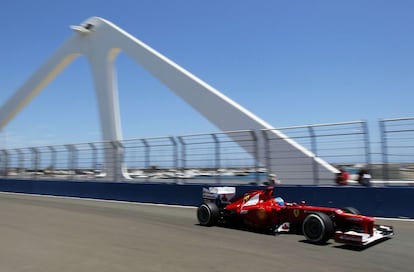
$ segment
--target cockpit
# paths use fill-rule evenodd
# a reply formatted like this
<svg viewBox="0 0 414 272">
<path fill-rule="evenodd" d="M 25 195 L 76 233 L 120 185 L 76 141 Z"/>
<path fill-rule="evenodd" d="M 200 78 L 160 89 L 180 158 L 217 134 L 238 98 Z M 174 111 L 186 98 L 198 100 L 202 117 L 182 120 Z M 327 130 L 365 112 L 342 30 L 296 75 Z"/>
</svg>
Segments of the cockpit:
<svg viewBox="0 0 414 272">
<path fill-rule="evenodd" d="M 285 204 L 284 200 L 282 199 L 284 198 L 279 197 L 275 197 L 274 200 L 279 206 L 284 206 Z"/>
</svg>

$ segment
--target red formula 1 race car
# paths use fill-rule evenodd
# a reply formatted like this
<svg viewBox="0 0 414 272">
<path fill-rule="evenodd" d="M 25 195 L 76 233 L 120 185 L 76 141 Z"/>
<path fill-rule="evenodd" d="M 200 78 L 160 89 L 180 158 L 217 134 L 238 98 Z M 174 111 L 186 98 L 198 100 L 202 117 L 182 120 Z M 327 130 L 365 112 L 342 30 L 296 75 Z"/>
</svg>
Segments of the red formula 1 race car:
<svg viewBox="0 0 414 272">
<path fill-rule="evenodd" d="M 358 246 L 365 246 L 386 239 L 394 234 L 393 227 L 389 226 L 376 225 L 373 217 L 363 216 L 354 208 L 331 208 L 311 206 L 307 205 L 303 202 L 299 204 L 286 202 L 280 197 L 273 197 L 273 187 L 267 187 L 262 190 L 254 190 L 235 197 L 235 187 L 210 187 L 203 189 L 203 202 L 197 210 L 197 215 L 200 225 L 205 226 L 220 225 L 236 227 L 245 227 L 257 230 L 279 233 L 292 233 L 303 234 L 308 241 L 317 244 L 322 244 L 333 238 L 336 242 Z"/>
</svg>

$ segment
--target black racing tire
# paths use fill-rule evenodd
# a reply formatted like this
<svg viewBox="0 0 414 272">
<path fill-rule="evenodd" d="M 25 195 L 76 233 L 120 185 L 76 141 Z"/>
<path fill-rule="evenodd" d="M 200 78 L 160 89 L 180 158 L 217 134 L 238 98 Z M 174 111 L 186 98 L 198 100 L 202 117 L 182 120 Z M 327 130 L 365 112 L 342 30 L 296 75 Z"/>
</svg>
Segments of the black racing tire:
<svg viewBox="0 0 414 272">
<path fill-rule="evenodd" d="M 345 208 L 341 208 L 341 209 L 343 212 L 357 215 L 361 214 L 356 208 L 352 207 L 343 207 Z"/>
<path fill-rule="evenodd" d="M 302 230 L 305 237 L 308 241 L 317 244 L 322 244 L 326 243 L 329 239 L 333 237 L 334 229 L 334 225 L 331 219 L 328 215 L 324 213 L 316 212 L 317 213 L 312 213 L 307 216 L 303 222 L 302 226 Z"/>
<path fill-rule="evenodd" d="M 217 224 L 219 216 L 219 209 L 216 204 L 208 202 L 206 203 L 201 204 L 197 210 L 197 217 L 200 225 L 205 226 L 212 226 Z"/>
</svg>

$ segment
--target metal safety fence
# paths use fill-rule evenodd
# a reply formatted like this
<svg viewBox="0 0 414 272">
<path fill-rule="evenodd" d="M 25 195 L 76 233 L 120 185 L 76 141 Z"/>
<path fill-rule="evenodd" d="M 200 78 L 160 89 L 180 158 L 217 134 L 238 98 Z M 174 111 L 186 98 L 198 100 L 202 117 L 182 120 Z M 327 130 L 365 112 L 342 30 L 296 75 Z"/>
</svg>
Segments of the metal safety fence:
<svg viewBox="0 0 414 272">
<path fill-rule="evenodd" d="M 138 182 L 143 181 L 147 182 L 214 183 L 257 183 L 266 179 L 266 174 L 274 172 L 273 166 L 289 167 L 289 165 L 277 165 L 290 161 L 292 154 L 283 150 L 269 148 L 272 143 L 283 140 L 271 131 L 276 130 L 309 150 L 318 157 L 338 168 L 343 166 L 353 175 L 359 167 L 364 166 L 370 170 L 374 179 L 391 180 L 414 180 L 414 117 L 410 118 L 386 119 L 380 121 L 379 148 L 372 145 L 377 142 L 370 140 L 367 122 L 360 121 L 276 128 L 262 131 L 245 130 L 176 136 L 126 140 L 109 142 L 99 142 L 7 149 L 0 149 L 0 178 L 17 178 L 38 179 L 43 178 L 76 180 L 99 179 L 103 181 L 123 181 Z M 307 175 L 311 184 L 332 183 L 332 180 L 321 182 L 316 166 L 315 161 L 310 159 L 308 170 L 297 168 L 289 170 L 293 172 L 308 171 Z M 265 158 L 260 160 L 255 158 Z"/>
<path fill-rule="evenodd" d="M 370 151 L 368 137 L 368 131 L 366 122 L 360 121 L 348 122 L 325 124 L 308 125 L 304 126 L 285 127 L 277 128 L 278 131 L 282 132 L 290 138 L 309 150 L 318 157 L 323 159 L 336 167 L 342 167 L 347 168 L 350 172 L 355 172 L 354 165 L 371 165 Z M 272 130 L 262 130 L 266 144 L 266 149 L 265 147 L 267 165 L 273 165 L 272 161 L 277 160 L 279 164 L 288 162 L 292 154 L 288 151 L 273 150 L 269 147 L 272 142 L 284 140 L 272 134 Z M 316 184 L 320 180 L 317 169 L 317 163 L 311 159 L 309 167 L 303 167 L 311 170 L 307 174 Z M 288 168 L 288 165 L 283 166 Z"/>
<path fill-rule="evenodd" d="M 384 119 L 380 121 L 382 156 L 382 163 L 381 172 L 383 179 L 388 180 L 414 180 L 414 118 L 412 117 L 404 118 Z"/>
</svg>

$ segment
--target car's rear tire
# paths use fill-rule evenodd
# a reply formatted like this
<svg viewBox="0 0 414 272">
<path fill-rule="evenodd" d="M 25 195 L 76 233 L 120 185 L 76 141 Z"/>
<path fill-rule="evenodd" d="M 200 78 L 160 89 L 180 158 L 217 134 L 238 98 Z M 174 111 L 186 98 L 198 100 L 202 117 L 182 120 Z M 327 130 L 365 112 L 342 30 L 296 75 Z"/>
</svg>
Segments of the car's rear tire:
<svg viewBox="0 0 414 272">
<path fill-rule="evenodd" d="M 326 243 L 333 235 L 334 230 L 334 226 L 332 220 L 327 214 L 323 213 L 310 213 L 305 219 L 302 225 L 302 230 L 304 235 L 307 240 L 313 243 L 320 244 Z"/>
<path fill-rule="evenodd" d="M 213 203 L 211 203 L 207 202 L 209 203 L 204 203 L 198 207 L 197 212 L 197 217 L 200 225 L 205 226 L 209 226 L 216 225 L 218 221 L 219 213 L 219 208 Z"/>
<path fill-rule="evenodd" d="M 343 212 L 357 215 L 361 213 L 355 208 L 351 207 L 343 207 L 345 208 L 341 208 L 341 209 Z"/>
</svg>

